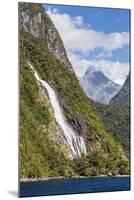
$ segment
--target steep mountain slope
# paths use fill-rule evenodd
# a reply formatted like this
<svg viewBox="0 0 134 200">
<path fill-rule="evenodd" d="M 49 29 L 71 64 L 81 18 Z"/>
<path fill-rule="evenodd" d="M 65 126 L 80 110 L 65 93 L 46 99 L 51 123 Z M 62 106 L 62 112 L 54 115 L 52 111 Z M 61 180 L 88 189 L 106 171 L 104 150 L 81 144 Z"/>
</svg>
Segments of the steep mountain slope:
<svg viewBox="0 0 134 200">
<path fill-rule="evenodd" d="M 112 134 L 112 135 L 123 147 L 128 157 L 129 157 L 130 153 L 130 112 L 128 108 L 127 107 L 123 107 L 118 105 L 110 104 L 108 105 L 96 104 L 96 106 L 98 113 L 100 116 L 104 124 L 107 131 Z"/>
<path fill-rule="evenodd" d="M 129 74 L 123 86 L 119 92 L 112 98 L 109 105 L 106 105 L 96 104 L 97 109 L 102 119 L 107 131 L 110 132 L 123 147 L 128 157 L 129 157 L 130 153 L 130 107 L 129 109 L 130 103 L 129 101 L 130 97 L 130 74 Z"/>
<path fill-rule="evenodd" d="M 43 95 L 41 87 L 39 87 L 35 78 L 28 65 L 27 66 L 26 58 L 22 55 L 20 61 L 20 164 L 21 162 L 20 173 L 21 177 L 28 177 L 28 178 L 32 177 L 51 176 L 60 175 L 61 170 L 63 175 L 72 174 L 68 163 L 67 158 L 71 157 L 71 153 L 70 150 L 64 141 L 62 137 L 61 131 L 57 125 L 54 116 L 48 97 Z"/>
<path fill-rule="evenodd" d="M 119 174 L 129 173 L 128 168 L 128 162 L 122 148 L 105 130 L 101 121 L 96 113 L 94 105 L 86 96 L 81 88 L 69 62 L 62 42 L 57 31 L 52 22 L 42 8 L 40 4 L 22 3 L 20 5 L 20 46 L 21 62 L 20 64 L 22 71 L 20 71 L 21 82 L 20 87 L 20 98 L 24 99 L 24 105 L 22 100 L 20 102 L 21 106 L 20 121 L 20 147 L 21 169 L 21 176 L 31 177 L 34 176 L 71 176 L 72 174 L 77 175 L 90 175 L 114 173 Z M 42 105 L 38 105 L 38 90 L 37 83 L 26 62 L 30 62 L 42 79 L 49 83 L 56 93 L 59 100 L 67 121 L 79 135 L 83 137 L 86 144 L 87 152 L 88 155 L 83 155 L 82 158 L 77 158 L 71 161 L 68 157 L 68 150 L 65 150 L 65 144 L 62 149 L 58 147 L 62 145 L 54 132 L 60 129 L 55 121 L 51 105 L 48 99 L 42 102 L 44 109 L 42 109 Z M 53 126 L 55 131 L 51 131 L 51 121 L 53 121 Z M 44 165 L 46 166 L 44 172 L 43 169 Z M 50 139 L 52 138 L 56 138 L 52 141 Z M 59 48 L 55 53 L 55 49 Z M 46 118 L 47 122 L 44 121 Z"/>
<path fill-rule="evenodd" d="M 91 70 L 91 67 L 89 67 L 85 73 L 85 74 L 80 81 L 80 84 L 87 96 L 93 99 L 94 101 L 99 102 L 104 104 L 108 104 L 111 98 L 118 92 L 121 87 L 121 86 L 117 84 L 112 81 L 101 72 L 102 71 Z"/>
<path fill-rule="evenodd" d="M 42 6 L 40 4 L 36 4 L 20 3 L 19 6 L 19 10 L 20 14 L 19 19 L 20 28 L 22 28 L 23 27 L 26 32 L 30 32 L 35 38 L 39 38 L 45 41 L 49 49 L 49 51 L 53 53 L 58 60 L 60 60 L 60 62 L 65 64 L 71 71 L 72 69 L 71 65 L 70 61 L 69 61 L 61 39 L 58 32 L 51 21 L 51 20 L 47 14 L 44 14 L 44 10 Z"/>
<path fill-rule="evenodd" d="M 128 75 L 126 80 L 123 86 L 119 92 L 111 99 L 110 104 L 123 105 L 121 106 L 129 107 L 130 105 L 130 72 L 129 75 Z"/>
</svg>

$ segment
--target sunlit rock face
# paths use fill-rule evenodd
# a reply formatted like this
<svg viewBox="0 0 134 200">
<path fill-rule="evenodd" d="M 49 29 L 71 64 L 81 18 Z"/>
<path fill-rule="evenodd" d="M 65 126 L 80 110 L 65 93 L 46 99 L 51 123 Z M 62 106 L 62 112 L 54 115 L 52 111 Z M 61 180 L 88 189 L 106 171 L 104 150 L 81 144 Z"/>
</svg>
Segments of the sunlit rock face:
<svg viewBox="0 0 134 200">
<path fill-rule="evenodd" d="M 62 40 L 59 34 L 50 18 L 46 12 L 44 12 L 44 9 L 38 3 L 35 10 L 35 6 L 31 5 L 28 3 L 22 3 L 20 4 L 20 17 L 19 15 L 20 28 L 24 28 L 25 30 L 26 31 L 31 33 L 34 37 L 44 40 L 47 44 L 49 49 L 56 57 L 60 62 L 65 64 L 70 70 L 71 71 L 73 71 L 71 64 L 67 56 Z M 24 5 L 21 6 L 21 5 L 22 4 Z"/>
</svg>

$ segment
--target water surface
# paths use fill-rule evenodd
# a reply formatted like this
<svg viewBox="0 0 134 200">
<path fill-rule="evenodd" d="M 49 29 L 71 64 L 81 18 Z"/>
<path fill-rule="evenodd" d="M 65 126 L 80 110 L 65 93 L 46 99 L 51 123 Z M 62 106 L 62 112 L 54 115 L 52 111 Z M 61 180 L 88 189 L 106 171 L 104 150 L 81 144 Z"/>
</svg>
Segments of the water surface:
<svg viewBox="0 0 134 200">
<path fill-rule="evenodd" d="M 95 177 L 91 178 L 82 178 L 62 179 L 57 179 L 45 181 L 33 182 L 20 183 L 20 196 L 23 197 L 36 196 L 55 195 L 71 194 L 84 193 L 102 192 L 121 191 L 125 191 L 130 190 L 130 177 Z"/>
</svg>

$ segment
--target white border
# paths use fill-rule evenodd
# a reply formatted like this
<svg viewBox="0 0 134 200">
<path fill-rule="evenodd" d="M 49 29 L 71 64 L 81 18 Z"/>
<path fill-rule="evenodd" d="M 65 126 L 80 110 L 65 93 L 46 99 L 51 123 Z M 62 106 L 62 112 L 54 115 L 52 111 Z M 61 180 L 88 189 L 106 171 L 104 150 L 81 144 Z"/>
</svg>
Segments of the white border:
<svg viewBox="0 0 134 200">
<path fill-rule="evenodd" d="M 18 140 L 18 16 L 18 0 L 3 0 L 0 4 L 0 200 L 9 200 L 16 199 L 15 193 L 17 193 L 18 182 L 18 163 L 17 159 L 18 153 L 18 146 L 17 148 Z M 55 4 L 78 5 L 84 5 L 101 7 L 124 8 L 130 8 L 132 13 L 131 24 L 132 26 L 131 31 L 131 35 L 134 36 L 134 11 L 133 0 L 63 0 L 27 0 L 27 2 L 53 3 Z M 92 199 L 98 200 L 102 199 L 105 200 L 120 199 L 124 200 L 128 199 L 131 200 L 133 195 L 133 190 L 134 182 L 133 183 L 134 164 L 133 155 L 131 160 L 132 164 L 132 191 L 125 192 L 99 193 L 57 196 L 42 197 L 30 198 L 28 199 L 43 199 L 58 200 L 62 199 L 66 200 L 70 199 L 77 200 L 89 200 L 87 199 L 94 200 Z M 134 141 L 133 132 L 134 128 L 133 107 L 134 98 L 133 93 L 134 80 L 132 78 L 131 86 L 132 84 L 131 99 L 132 103 L 131 110 L 131 126 L 132 124 L 131 130 L 132 156 L 134 153 L 133 147 L 134 145 Z M 134 47 L 134 40 L 131 36 L 132 45 L 131 58 L 131 65 L 132 77 L 134 77 Z"/>
</svg>

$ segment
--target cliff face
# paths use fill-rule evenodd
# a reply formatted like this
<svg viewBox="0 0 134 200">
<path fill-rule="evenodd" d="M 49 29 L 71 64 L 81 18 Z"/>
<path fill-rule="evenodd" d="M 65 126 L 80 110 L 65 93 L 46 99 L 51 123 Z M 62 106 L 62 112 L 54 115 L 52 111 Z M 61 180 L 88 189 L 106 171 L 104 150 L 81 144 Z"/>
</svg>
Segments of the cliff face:
<svg viewBox="0 0 134 200">
<path fill-rule="evenodd" d="M 20 4 L 19 8 L 20 16 L 19 14 L 20 29 L 23 28 L 24 28 L 24 30 L 32 34 L 33 37 L 39 38 L 43 40 L 47 43 L 49 49 L 56 57 L 60 62 L 65 64 L 71 71 L 72 69 L 71 64 L 69 61 L 63 45 L 63 43 L 60 37 L 58 32 L 55 27 L 48 15 L 44 11 L 43 7 L 39 4 L 21 3 Z"/>
<path fill-rule="evenodd" d="M 123 86 L 119 92 L 114 96 L 110 102 L 110 104 L 114 104 L 123 106 L 128 107 L 130 107 L 130 72 L 129 75 L 128 75 L 126 80 Z"/>
<path fill-rule="evenodd" d="M 21 122 L 20 153 L 22 166 L 21 171 L 21 176 L 61 176 L 84 175 L 92 175 L 95 170 L 95 175 L 111 173 L 119 174 L 120 172 L 119 162 L 125 162 L 125 173 L 128 173 L 128 163 L 124 152 L 121 146 L 116 142 L 114 140 L 109 133 L 107 133 L 99 117 L 97 116 L 95 106 L 91 100 L 87 98 L 80 86 L 69 61 L 61 39 L 51 20 L 45 12 L 40 4 L 20 3 L 19 10 L 20 34 L 20 63 L 21 69 L 20 74 L 21 84 L 20 84 L 21 112 L 20 120 Z M 49 83 L 56 92 L 67 121 L 79 135 L 83 137 L 86 144 L 87 151 L 87 155 L 82 155 L 82 157 L 72 161 L 69 158 L 70 153 L 63 143 L 65 141 L 55 134 L 57 131 L 60 135 L 60 129 L 54 119 L 53 110 L 49 101 L 49 98 L 42 100 L 43 106 L 37 101 L 38 97 L 38 90 L 37 83 L 26 62 L 30 62 L 42 79 Z M 51 119 L 53 122 L 54 127 L 51 131 Z M 107 167 L 112 165 L 114 168 Z M 45 164 L 46 168 L 42 168 Z"/>
</svg>

